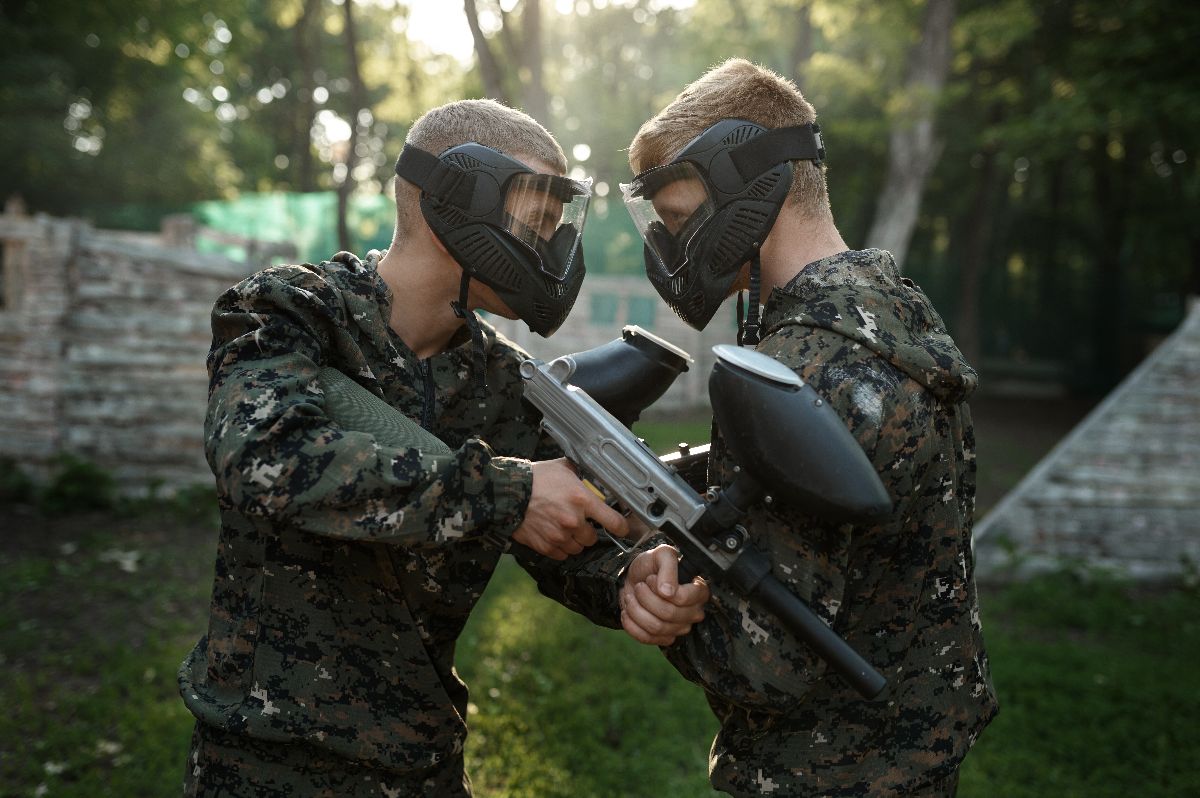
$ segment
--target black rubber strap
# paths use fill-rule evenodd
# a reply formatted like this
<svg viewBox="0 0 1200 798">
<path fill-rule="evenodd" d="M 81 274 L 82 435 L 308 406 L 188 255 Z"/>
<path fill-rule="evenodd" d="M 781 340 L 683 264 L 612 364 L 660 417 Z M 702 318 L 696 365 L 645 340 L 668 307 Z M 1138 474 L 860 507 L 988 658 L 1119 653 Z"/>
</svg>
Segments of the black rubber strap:
<svg viewBox="0 0 1200 798">
<path fill-rule="evenodd" d="M 450 304 L 456 316 L 464 320 L 468 328 L 471 339 L 473 367 L 475 374 L 475 397 L 483 401 L 487 397 L 486 368 L 486 354 L 485 337 L 477 316 L 473 311 L 468 308 L 468 293 L 471 274 L 464 268 L 460 286 L 460 295 L 458 300 Z"/>
<path fill-rule="evenodd" d="M 730 153 L 730 157 L 742 178 L 748 181 L 782 163 L 794 160 L 809 160 L 820 162 L 825 158 L 825 152 L 818 124 L 812 123 L 807 125 L 772 129 L 734 148 Z"/>
<path fill-rule="evenodd" d="M 476 178 L 455 165 L 443 161 L 430 153 L 410 145 L 405 145 L 394 168 L 397 175 L 419 187 L 427 194 L 435 198 L 465 209 L 470 207 Z"/>
</svg>

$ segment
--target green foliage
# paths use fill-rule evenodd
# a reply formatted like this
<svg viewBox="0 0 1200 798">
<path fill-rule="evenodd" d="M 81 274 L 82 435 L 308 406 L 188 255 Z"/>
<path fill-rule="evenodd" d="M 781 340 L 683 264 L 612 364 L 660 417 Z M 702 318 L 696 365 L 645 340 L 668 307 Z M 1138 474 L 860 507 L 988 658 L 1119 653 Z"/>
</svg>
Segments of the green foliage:
<svg viewBox="0 0 1200 798">
<path fill-rule="evenodd" d="M 34 484 L 30 478 L 15 461 L 7 457 L 0 457 L 0 506 L 15 503 L 31 503 L 34 492 Z"/>
<path fill-rule="evenodd" d="M 50 481 L 40 493 L 38 500 L 40 508 L 51 514 L 60 514 L 93 510 L 106 510 L 114 508 L 118 503 L 116 483 L 111 474 L 89 461 L 68 453 L 58 455 Z"/>
<path fill-rule="evenodd" d="M 1200 198 L 1200 157 L 1192 145 L 1200 114 L 1200 73 L 1191 44 L 1200 34 L 1200 5 L 1146 0 L 960 0 L 953 36 L 954 52 L 935 130 L 945 149 L 927 185 L 905 268 L 934 300 L 957 337 L 974 342 L 982 363 L 1051 364 L 1078 392 L 1104 391 L 1180 319 L 1185 295 L 1200 292 L 1200 232 L 1191 220 Z M 409 2 L 333 3 L 328 0 L 185 0 L 165 5 L 153 0 L 120 4 L 20 2 L 0 6 L 0 159 L 0 198 L 21 192 L 33 210 L 89 216 L 105 224 L 153 228 L 162 214 L 204 199 L 231 199 L 242 193 L 330 191 L 336 186 L 340 156 L 327 136 L 334 116 L 358 132 L 356 178 L 363 197 L 387 205 L 386 188 L 403 133 L 427 107 L 483 92 L 477 70 L 408 37 Z M 816 107 L 826 136 L 832 207 L 847 244 L 863 246 L 883 181 L 890 131 L 904 124 L 913 99 L 904 89 L 910 48 L 918 40 L 924 4 L 918 0 L 741 0 L 584 2 L 561 14 L 559 4 L 541 3 L 547 126 L 557 135 L 574 165 L 596 178 L 598 190 L 585 242 L 590 270 L 639 274 L 642 249 L 620 205 L 618 183 L 628 178 L 627 147 L 638 126 L 706 68 L 732 56 L 748 57 L 792 78 Z M 510 55 L 520 47 L 528 4 L 477 0 L 491 44 Z M 345 7 L 356 15 L 366 109 L 356 108 L 343 28 Z M 354 219 L 358 247 L 387 241 L 390 221 Z M 267 216 L 250 213 L 237 232 L 294 240 Z M 328 233 L 319 242 L 303 241 L 307 258 L 328 256 Z M 506 74 L 502 83 L 516 93 L 524 75 Z"/>
</svg>

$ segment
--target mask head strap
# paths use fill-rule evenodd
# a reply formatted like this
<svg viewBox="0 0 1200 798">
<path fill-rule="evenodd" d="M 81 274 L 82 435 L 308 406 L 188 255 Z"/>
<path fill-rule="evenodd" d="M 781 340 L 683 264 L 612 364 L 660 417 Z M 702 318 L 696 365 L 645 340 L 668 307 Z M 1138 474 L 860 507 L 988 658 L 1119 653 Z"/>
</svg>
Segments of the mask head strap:
<svg viewBox="0 0 1200 798">
<path fill-rule="evenodd" d="M 824 161 L 825 153 L 818 123 L 811 123 L 806 125 L 772 129 L 730 150 L 730 158 L 742 178 L 747 182 L 781 163 L 794 160 Z"/>
<path fill-rule="evenodd" d="M 468 173 L 452 163 L 445 162 L 434 155 L 411 145 L 405 145 L 394 168 L 398 176 L 412 183 L 431 196 L 461 208 L 470 208 L 477 176 Z"/>
</svg>

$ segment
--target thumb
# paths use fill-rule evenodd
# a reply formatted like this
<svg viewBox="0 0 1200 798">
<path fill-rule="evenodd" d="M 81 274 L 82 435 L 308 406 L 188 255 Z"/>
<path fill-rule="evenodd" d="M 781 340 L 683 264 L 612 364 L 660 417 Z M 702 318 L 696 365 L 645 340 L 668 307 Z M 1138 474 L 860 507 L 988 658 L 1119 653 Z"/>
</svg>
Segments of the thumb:
<svg viewBox="0 0 1200 798">
<path fill-rule="evenodd" d="M 657 574 L 656 587 L 658 594 L 665 598 L 670 598 L 675 594 L 678 587 L 678 563 L 676 550 L 668 546 L 664 546 L 655 550 L 654 554 Z"/>
</svg>

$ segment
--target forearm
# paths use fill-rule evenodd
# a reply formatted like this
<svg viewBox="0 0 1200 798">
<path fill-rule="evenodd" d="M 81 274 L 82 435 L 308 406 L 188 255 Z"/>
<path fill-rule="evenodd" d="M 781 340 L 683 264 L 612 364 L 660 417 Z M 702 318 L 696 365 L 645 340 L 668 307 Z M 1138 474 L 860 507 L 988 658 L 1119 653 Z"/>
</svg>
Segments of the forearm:
<svg viewBox="0 0 1200 798">
<path fill-rule="evenodd" d="M 511 551 L 517 561 L 535 580 L 541 593 L 589 619 L 594 623 L 610 628 L 620 628 L 620 610 L 618 596 L 624 570 L 633 555 L 626 555 L 614 544 L 602 537 L 598 542 L 581 553 L 559 562 L 542 556 L 523 546 L 514 546 Z"/>
</svg>

